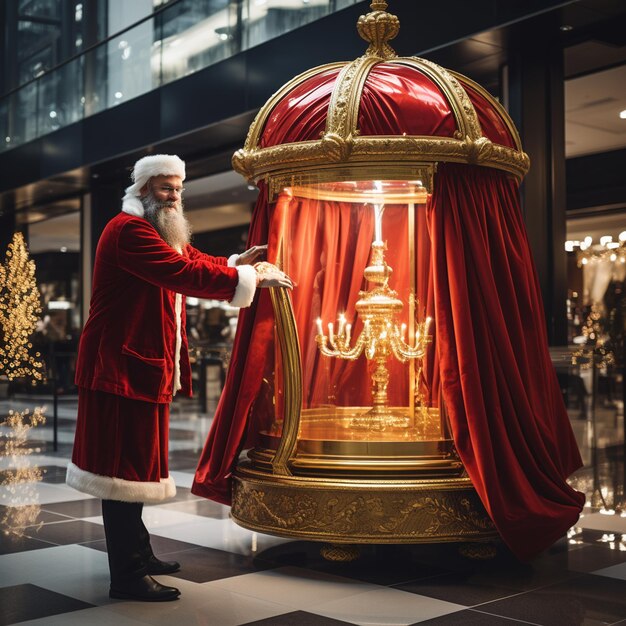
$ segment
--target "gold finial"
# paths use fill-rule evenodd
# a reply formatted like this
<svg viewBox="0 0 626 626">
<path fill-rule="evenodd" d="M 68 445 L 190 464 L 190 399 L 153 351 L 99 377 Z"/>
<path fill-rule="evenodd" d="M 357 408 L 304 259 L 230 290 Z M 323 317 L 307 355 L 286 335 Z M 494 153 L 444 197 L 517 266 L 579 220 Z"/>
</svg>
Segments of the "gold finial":
<svg viewBox="0 0 626 626">
<path fill-rule="evenodd" d="M 373 56 L 385 59 L 395 58 L 397 56 L 395 52 L 388 42 L 397 36 L 399 29 L 399 21 L 397 16 L 390 14 L 386 12 L 387 2 L 383 0 L 372 0 L 370 7 L 372 11 L 365 15 L 360 16 L 357 24 L 357 28 L 360 36 L 370 44 L 366 52 L 366 56 Z"/>
</svg>

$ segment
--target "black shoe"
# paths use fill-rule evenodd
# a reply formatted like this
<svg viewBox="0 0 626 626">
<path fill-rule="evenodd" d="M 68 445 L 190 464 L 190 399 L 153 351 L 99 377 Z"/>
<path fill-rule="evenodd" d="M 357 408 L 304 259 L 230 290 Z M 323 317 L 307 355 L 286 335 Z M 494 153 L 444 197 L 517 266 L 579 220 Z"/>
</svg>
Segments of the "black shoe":
<svg viewBox="0 0 626 626">
<path fill-rule="evenodd" d="M 159 583 L 150 576 L 146 575 L 141 578 L 127 582 L 123 584 L 111 584 L 109 598 L 144 601 L 168 601 L 177 599 L 180 595 L 180 590 L 173 587 L 164 586 Z"/>
<path fill-rule="evenodd" d="M 168 562 L 160 560 L 155 556 L 153 555 L 146 560 L 147 573 L 150 575 L 163 575 L 176 572 L 180 570 L 180 564 L 175 561 Z"/>
</svg>

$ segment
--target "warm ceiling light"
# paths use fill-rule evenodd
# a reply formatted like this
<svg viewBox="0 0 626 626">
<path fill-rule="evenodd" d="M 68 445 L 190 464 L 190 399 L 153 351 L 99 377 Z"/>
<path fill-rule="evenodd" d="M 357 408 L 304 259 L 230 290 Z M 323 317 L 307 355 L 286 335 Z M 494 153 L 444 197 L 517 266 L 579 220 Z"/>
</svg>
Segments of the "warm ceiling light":
<svg viewBox="0 0 626 626">
<path fill-rule="evenodd" d="M 626 109 L 620 111 L 619 116 L 621 119 L 626 119 Z"/>
<path fill-rule="evenodd" d="M 558 28 L 563 32 L 568 32 L 572 30 L 573 30 L 573 26 L 572 26 L 568 24 L 563 24 L 565 25 L 562 25 Z"/>
<path fill-rule="evenodd" d="M 619 237 L 618 235 L 619 240 L 623 242 L 626 241 L 626 230 L 621 232 L 620 231 Z"/>
</svg>

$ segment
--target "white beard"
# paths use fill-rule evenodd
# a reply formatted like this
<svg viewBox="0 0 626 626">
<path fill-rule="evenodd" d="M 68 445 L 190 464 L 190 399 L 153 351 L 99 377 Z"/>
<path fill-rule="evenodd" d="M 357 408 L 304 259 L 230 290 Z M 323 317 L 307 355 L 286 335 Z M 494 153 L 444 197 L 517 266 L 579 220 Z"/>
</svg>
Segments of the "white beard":
<svg viewBox="0 0 626 626">
<path fill-rule="evenodd" d="M 165 242 L 173 248 L 180 251 L 184 246 L 190 242 L 192 231 L 191 225 L 188 221 L 183 212 L 182 202 L 177 207 L 176 203 L 169 201 L 159 201 L 155 199 L 153 194 L 150 191 L 146 196 L 142 197 L 141 201 L 144 208 L 144 218 L 151 223 Z M 170 211 L 164 210 L 168 207 L 174 207 L 176 211 Z"/>
</svg>

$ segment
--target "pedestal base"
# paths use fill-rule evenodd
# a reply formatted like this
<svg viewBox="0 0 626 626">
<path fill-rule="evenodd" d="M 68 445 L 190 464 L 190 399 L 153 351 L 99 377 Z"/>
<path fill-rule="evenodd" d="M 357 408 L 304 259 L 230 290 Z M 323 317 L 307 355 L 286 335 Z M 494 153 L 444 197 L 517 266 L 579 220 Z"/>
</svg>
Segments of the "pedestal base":
<svg viewBox="0 0 626 626">
<path fill-rule="evenodd" d="M 468 478 L 445 478 L 413 480 L 378 480 L 317 478 L 298 476 L 278 476 L 254 468 L 247 464 L 241 464 L 234 473 L 233 498 L 231 515 L 236 523 L 249 529 L 269 534 L 334 543 L 374 544 L 387 543 L 409 543 L 468 542 L 498 538 L 497 533 Z"/>
</svg>

